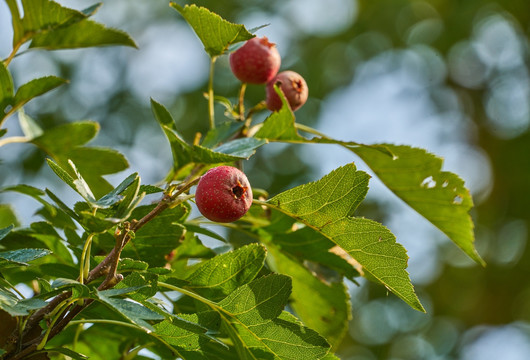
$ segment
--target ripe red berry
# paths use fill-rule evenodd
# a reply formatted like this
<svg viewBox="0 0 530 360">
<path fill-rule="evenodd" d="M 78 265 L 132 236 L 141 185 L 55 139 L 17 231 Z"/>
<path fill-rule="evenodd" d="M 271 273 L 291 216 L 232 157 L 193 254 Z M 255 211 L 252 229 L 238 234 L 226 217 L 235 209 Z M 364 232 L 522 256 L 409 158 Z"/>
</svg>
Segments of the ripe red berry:
<svg viewBox="0 0 530 360">
<path fill-rule="evenodd" d="M 294 71 L 283 71 L 277 75 L 267 84 L 266 91 L 266 104 L 268 109 L 272 111 L 277 111 L 281 109 L 282 105 L 281 99 L 274 89 L 274 84 L 277 84 L 283 92 L 292 110 L 295 111 L 305 103 L 308 97 L 308 87 L 303 77 Z"/>
<path fill-rule="evenodd" d="M 201 214 L 210 220 L 217 222 L 232 222 L 239 219 L 247 212 L 251 205 L 253 196 L 251 187 L 245 174 L 237 168 L 229 166 L 220 166 L 209 170 L 200 179 L 196 189 L 195 196 L 196 204 Z"/>
<path fill-rule="evenodd" d="M 265 84 L 275 76 L 280 68 L 281 60 L 279 53 L 274 43 L 270 43 L 266 37 L 258 38 L 256 37 L 249 40 L 241 47 L 230 55 L 229 61 L 233 73 L 242 83 L 261 84 Z"/>
</svg>

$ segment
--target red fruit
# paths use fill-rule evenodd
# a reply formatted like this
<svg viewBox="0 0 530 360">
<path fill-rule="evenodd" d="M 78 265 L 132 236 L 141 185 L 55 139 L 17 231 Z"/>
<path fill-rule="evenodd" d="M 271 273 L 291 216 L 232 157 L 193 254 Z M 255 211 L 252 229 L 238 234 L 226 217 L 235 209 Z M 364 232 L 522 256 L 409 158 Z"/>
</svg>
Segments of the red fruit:
<svg viewBox="0 0 530 360">
<path fill-rule="evenodd" d="M 217 222 L 232 222 L 239 219 L 247 212 L 251 205 L 253 196 L 251 187 L 245 174 L 238 169 L 230 166 L 220 166 L 208 170 L 201 178 L 196 188 L 195 197 L 196 204 L 201 214 L 210 220 Z"/>
<path fill-rule="evenodd" d="M 267 84 L 266 91 L 266 104 L 268 109 L 272 111 L 277 111 L 281 109 L 282 105 L 281 99 L 274 89 L 274 84 L 277 84 L 283 92 L 292 110 L 295 111 L 305 103 L 308 97 L 308 87 L 303 77 L 294 71 L 282 71 Z"/>
<path fill-rule="evenodd" d="M 258 38 L 256 37 L 249 40 L 241 47 L 230 55 L 229 61 L 233 73 L 242 83 L 265 84 L 275 76 L 280 68 L 281 60 L 279 53 L 274 43 L 270 43 L 266 37 Z"/>
</svg>

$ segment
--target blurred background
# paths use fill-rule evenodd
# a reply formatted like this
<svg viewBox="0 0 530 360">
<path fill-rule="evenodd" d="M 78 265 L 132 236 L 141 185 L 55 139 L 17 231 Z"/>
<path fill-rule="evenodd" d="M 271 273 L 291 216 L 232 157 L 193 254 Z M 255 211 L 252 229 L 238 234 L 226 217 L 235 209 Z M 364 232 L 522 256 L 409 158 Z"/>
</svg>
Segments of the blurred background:
<svg viewBox="0 0 530 360">
<path fill-rule="evenodd" d="M 276 43 L 282 57 L 282 70 L 293 69 L 304 76 L 311 92 L 309 102 L 296 113 L 297 121 L 314 127 L 334 138 L 365 143 L 386 142 L 423 147 L 445 159 L 444 169 L 459 174 L 471 191 L 476 205 L 472 212 L 476 227 L 476 247 L 489 266 L 482 268 L 470 260 L 442 234 L 384 188 L 375 177 L 371 181 L 369 194 L 358 213 L 386 224 L 407 249 L 410 258 L 408 271 L 428 314 L 417 313 L 381 287 L 363 281 L 360 286 L 350 284 L 353 312 L 349 331 L 337 353 L 342 359 L 477 359 L 530 360 L 530 250 L 527 243 L 530 220 L 530 2 L 526 0 L 430 0 L 268 0 L 195 1 L 247 29 L 270 24 L 256 33 Z M 132 171 L 139 171 L 144 183 L 156 183 L 164 177 L 172 160 L 168 145 L 148 106 L 150 97 L 167 106 L 178 121 L 178 127 L 185 138 L 192 141 L 196 131 L 207 131 L 208 122 L 206 101 L 202 94 L 206 88 L 209 60 L 199 40 L 177 12 L 170 8 L 166 0 L 106 0 L 94 19 L 127 32 L 138 42 L 139 50 L 118 47 L 54 52 L 35 51 L 19 56 L 10 65 L 16 87 L 36 77 L 53 74 L 69 79 L 70 83 L 30 103 L 24 110 L 45 128 L 76 120 L 91 119 L 101 123 L 101 132 L 93 144 L 112 147 L 126 155 Z M 370 170 L 350 152 L 335 146 L 298 146 L 271 144 L 259 150 L 244 166 L 252 184 L 273 194 L 305 182 L 315 180 L 338 166 L 354 161 L 359 169 Z M 58 182 L 44 163 L 44 154 L 29 145 L 13 144 L 0 148 L 0 186 L 25 183 L 60 192 Z M 239 83 L 230 72 L 226 55 L 216 62 L 215 93 L 236 99 Z M 12 203 L 22 226 L 31 223 L 37 203 L 22 195 L 1 195 L 0 203 Z M 0 58 L 5 58 L 11 50 L 12 30 L 6 2 L 0 2 Z M 265 98 L 263 86 L 248 86 L 248 106 Z M 65 6 L 82 9 L 92 4 L 84 0 L 60 0 Z M 7 122 L 10 135 L 21 134 L 15 116 Z M 107 178 L 114 184 L 123 174 Z M 216 108 L 218 120 L 222 117 L 222 108 Z"/>
</svg>

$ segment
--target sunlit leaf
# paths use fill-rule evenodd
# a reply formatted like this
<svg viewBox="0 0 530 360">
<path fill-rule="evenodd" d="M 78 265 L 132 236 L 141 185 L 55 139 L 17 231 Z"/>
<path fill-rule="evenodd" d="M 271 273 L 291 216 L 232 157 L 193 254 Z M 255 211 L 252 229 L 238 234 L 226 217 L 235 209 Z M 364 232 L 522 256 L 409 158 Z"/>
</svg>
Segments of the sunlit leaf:
<svg viewBox="0 0 530 360">
<path fill-rule="evenodd" d="M 255 278 L 260 271 L 265 261 L 266 253 L 264 246 L 256 244 L 252 244 L 224 254 L 219 255 L 198 265 L 196 269 L 184 279 L 188 281 L 187 287 L 207 298 L 214 301 L 220 300 L 228 295 L 237 288 L 249 282 Z"/>
<path fill-rule="evenodd" d="M 38 78 L 30 81 L 22 85 L 18 88 L 14 97 L 12 105 L 14 109 L 18 109 L 30 100 L 45 93 L 54 89 L 61 85 L 65 84 L 67 81 L 58 77 L 54 76 L 45 76 L 47 77 Z"/>
<path fill-rule="evenodd" d="M 88 47 L 116 45 L 120 45 L 133 47 L 137 47 L 134 41 L 128 34 L 123 31 L 106 27 L 102 24 L 89 20 L 85 19 L 67 27 L 63 27 L 39 34 L 33 37 L 30 48 L 43 48 L 51 50 L 62 49 L 68 49 Z"/>
<path fill-rule="evenodd" d="M 183 7 L 171 1 L 171 6 L 179 12 L 183 16 L 193 29 L 203 44 L 206 52 L 212 57 L 223 55 L 230 45 L 252 38 L 254 35 L 247 31 L 243 25 L 235 24 L 228 22 L 216 14 L 203 7 L 199 7 L 193 4 L 187 5 Z"/>
<path fill-rule="evenodd" d="M 352 217 L 354 210 L 366 195 L 369 176 L 365 173 L 357 170 L 353 164 L 349 164 L 334 171 L 318 181 L 293 188 L 278 195 L 269 200 L 269 204 L 286 214 L 304 223 L 328 238 L 347 253 L 361 265 L 365 274 L 383 284 L 391 291 L 415 309 L 424 311 L 415 293 L 406 270 L 408 259 L 405 249 L 397 243 L 393 234 L 381 224 L 368 219 Z"/>
<path fill-rule="evenodd" d="M 282 310 L 286 303 L 291 292 L 291 281 L 287 276 L 279 275 L 269 275 L 258 279 L 237 289 L 218 304 L 222 311 L 223 327 L 234 342 L 240 358 L 257 358 L 292 359 L 296 358 L 305 359 L 320 359 L 328 352 L 329 346 L 325 340 L 314 331 L 304 326 L 292 315 Z"/>
<path fill-rule="evenodd" d="M 391 157 L 373 149 L 365 147 L 349 147 L 352 151 L 359 155 L 389 189 L 442 231 L 464 251 L 467 255 L 478 263 L 484 265 L 484 262 L 474 247 L 474 226 L 468 211 L 474 206 L 469 190 L 465 188 L 463 180 L 453 173 L 442 171 L 442 159 L 422 149 L 381 143 L 395 155 Z"/>
</svg>

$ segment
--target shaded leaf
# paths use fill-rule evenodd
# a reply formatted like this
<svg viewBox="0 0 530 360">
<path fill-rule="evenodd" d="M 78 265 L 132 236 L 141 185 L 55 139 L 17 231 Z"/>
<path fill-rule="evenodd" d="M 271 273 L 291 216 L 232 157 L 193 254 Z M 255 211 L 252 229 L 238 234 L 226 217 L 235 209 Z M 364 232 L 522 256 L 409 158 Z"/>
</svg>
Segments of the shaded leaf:
<svg viewBox="0 0 530 360">
<path fill-rule="evenodd" d="M 1 240 L 13 229 L 13 225 L 10 225 L 10 226 L 0 229 L 0 240 Z"/>
<path fill-rule="evenodd" d="M 191 26 L 203 44 L 206 51 L 212 58 L 223 54 L 227 50 L 229 46 L 238 42 L 245 41 L 255 36 L 247 31 L 243 25 L 235 24 L 228 22 L 216 14 L 203 7 L 199 7 L 195 5 L 187 5 L 183 7 L 173 2 L 169 5 L 177 10 Z"/>
<path fill-rule="evenodd" d="M 349 322 L 351 319 L 351 306 L 347 289 L 344 283 L 340 281 L 328 283 L 318 278 L 313 274 L 301 263 L 285 255 L 277 248 L 271 244 L 268 248 L 273 259 L 272 264 L 274 270 L 280 273 L 288 275 L 292 277 L 293 287 L 290 305 L 295 312 L 305 325 L 315 330 L 329 342 L 333 348 L 339 345 L 347 330 Z"/>
<path fill-rule="evenodd" d="M 181 205 L 166 210 L 144 226 L 135 234 L 135 236 L 123 250 L 122 256 L 141 260 L 146 262 L 152 267 L 163 266 L 166 262 L 165 256 L 178 246 L 180 237 L 182 236 L 184 229 L 178 222 L 187 216 L 189 210 L 185 205 Z M 140 206 L 134 210 L 131 217 L 134 219 L 140 219 L 155 207 L 153 206 Z"/>
<path fill-rule="evenodd" d="M 280 359 L 320 359 L 328 352 L 329 346 L 325 340 L 314 331 L 304 326 L 292 315 L 282 310 L 286 303 L 291 292 L 291 280 L 285 275 L 270 275 L 258 279 L 239 288 L 218 304 L 222 311 L 223 325 L 228 334 L 234 342 L 240 358 L 259 359 L 263 358 Z"/>
<path fill-rule="evenodd" d="M 330 173 L 318 181 L 293 188 L 274 197 L 268 201 L 270 205 L 316 230 L 340 247 L 361 265 L 365 274 L 371 278 L 383 284 L 391 291 L 415 309 L 424 311 L 412 287 L 408 274 L 405 270 L 407 266 L 408 259 L 405 249 L 397 243 L 393 234 L 381 224 L 367 219 L 351 217 L 358 204 L 363 200 L 367 190 L 368 176 L 365 172 L 357 171 L 353 164 L 349 164 Z"/>
<path fill-rule="evenodd" d="M 21 249 L 17 250 L 0 252 L 0 268 L 12 267 L 21 266 L 28 266 L 27 262 L 29 262 L 45 256 L 51 253 L 51 251 L 44 249 Z"/>
<path fill-rule="evenodd" d="M 109 297 L 105 291 L 97 291 L 98 300 L 100 300 L 122 315 L 131 322 L 149 331 L 154 331 L 155 329 L 146 321 L 151 320 L 164 320 L 165 317 L 153 311 L 138 303 L 123 299 L 114 297 L 109 293 Z"/>
</svg>

